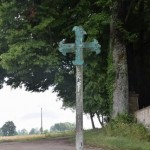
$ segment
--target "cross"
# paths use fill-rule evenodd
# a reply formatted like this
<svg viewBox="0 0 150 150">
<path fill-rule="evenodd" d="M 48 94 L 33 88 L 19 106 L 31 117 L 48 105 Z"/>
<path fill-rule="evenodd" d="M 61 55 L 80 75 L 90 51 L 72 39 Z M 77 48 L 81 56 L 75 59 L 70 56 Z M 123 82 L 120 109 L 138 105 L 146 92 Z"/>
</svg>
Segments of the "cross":
<svg viewBox="0 0 150 150">
<path fill-rule="evenodd" d="M 71 43 L 65 44 L 65 39 L 64 39 L 60 42 L 59 43 L 59 51 L 64 55 L 66 55 L 68 53 L 75 53 L 75 59 L 73 62 L 74 65 L 76 65 L 76 150 L 83 150 L 84 145 L 83 144 L 83 66 L 84 62 L 83 55 L 83 49 L 88 49 L 91 51 L 96 52 L 96 54 L 99 54 L 100 52 L 100 46 L 97 40 L 95 39 L 94 38 L 93 42 L 83 42 L 84 40 L 84 35 L 86 35 L 86 33 L 82 27 L 80 26 L 76 26 L 72 29 L 75 33 L 75 43 Z"/>
</svg>

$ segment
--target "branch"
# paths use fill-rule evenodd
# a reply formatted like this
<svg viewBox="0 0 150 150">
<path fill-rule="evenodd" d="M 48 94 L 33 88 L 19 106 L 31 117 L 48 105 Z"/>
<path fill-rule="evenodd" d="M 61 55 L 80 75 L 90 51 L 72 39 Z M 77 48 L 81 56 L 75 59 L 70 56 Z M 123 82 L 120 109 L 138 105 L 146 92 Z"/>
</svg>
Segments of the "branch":
<svg viewBox="0 0 150 150">
<path fill-rule="evenodd" d="M 142 2 L 141 1 L 143 0 L 136 0 L 132 0 L 129 7 L 127 14 L 125 18 L 125 22 L 127 22 L 130 14 L 131 14 L 133 6 L 134 8 L 137 2 L 138 4 L 138 1 Z"/>
</svg>

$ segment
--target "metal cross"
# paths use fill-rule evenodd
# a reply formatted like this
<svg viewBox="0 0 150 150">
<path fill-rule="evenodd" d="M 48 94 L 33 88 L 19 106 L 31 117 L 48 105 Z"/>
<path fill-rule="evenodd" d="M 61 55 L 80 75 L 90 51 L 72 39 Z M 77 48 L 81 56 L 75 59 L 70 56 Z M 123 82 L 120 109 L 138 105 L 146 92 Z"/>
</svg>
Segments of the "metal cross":
<svg viewBox="0 0 150 150">
<path fill-rule="evenodd" d="M 83 49 L 88 49 L 97 53 L 98 55 L 100 52 L 100 46 L 97 40 L 95 39 L 94 38 L 93 42 L 83 42 L 84 38 L 84 35 L 86 35 L 86 33 L 82 27 L 80 26 L 76 26 L 72 29 L 75 33 L 76 39 L 75 38 L 75 43 L 71 43 L 65 44 L 65 39 L 62 40 L 59 44 L 59 51 L 64 55 L 66 55 L 66 53 L 75 53 L 75 59 L 73 62 L 74 65 L 76 65 L 76 150 L 83 150 L 84 145 L 83 144 L 83 65 L 84 61 L 83 56 Z"/>
</svg>

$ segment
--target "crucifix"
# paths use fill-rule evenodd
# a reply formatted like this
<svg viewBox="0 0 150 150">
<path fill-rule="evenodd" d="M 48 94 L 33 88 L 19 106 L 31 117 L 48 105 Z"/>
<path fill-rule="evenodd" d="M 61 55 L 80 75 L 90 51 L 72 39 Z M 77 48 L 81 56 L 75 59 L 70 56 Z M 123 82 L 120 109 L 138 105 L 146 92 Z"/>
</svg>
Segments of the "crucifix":
<svg viewBox="0 0 150 150">
<path fill-rule="evenodd" d="M 71 43 L 65 44 L 65 39 L 62 40 L 59 44 L 59 51 L 64 55 L 66 55 L 68 53 L 75 53 L 75 59 L 73 62 L 73 63 L 76 67 L 76 150 L 83 150 L 84 145 L 83 144 L 83 66 L 84 62 L 83 55 L 83 49 L 88 49 L 94 52 L 96 52 L 96 54 L 99 54 L 100 52 L 100 46 L 97 40 L 95 39 L 94 38 L 93 42 L 83 42 L 84 40 L 84 35 L 86 35 L 86 33 L 82 27 L 80 26 L 76 26 L 72 29 L 75 33 L 75 43 Z"/>
</svg>

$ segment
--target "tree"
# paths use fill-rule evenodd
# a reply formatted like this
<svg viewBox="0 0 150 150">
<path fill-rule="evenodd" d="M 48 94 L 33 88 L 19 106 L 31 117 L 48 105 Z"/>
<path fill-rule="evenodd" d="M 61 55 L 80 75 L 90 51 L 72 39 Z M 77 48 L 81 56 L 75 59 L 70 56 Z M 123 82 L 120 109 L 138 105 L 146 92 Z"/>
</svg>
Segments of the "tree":
<svg viewBox="0 0 150 150">
<path fill-rule="evenodd" d="M 56 131 L 54 132 L 60 131 L 73 130 L 75 129 L 75 124 L 74 124 L 67 122 L 65 123 L 57 123 L 52 126 L 51 125 L 50 131 Z"/>
<path fill-rule="evenodd" d="M 130 12 L 126 20 L 127 25 L 126 26 L 127 30 L 130 31 L 130 35 L 132 32 L 134 38 L 130 38 L 128 41 L 126 48 L 127 48 L 128 64 L 129 82 L 129 91 L 139 94 L 138 101 L 139 99 L 139 108 L 142 108 L 150 105 L 149 101 L 150 97 L 148 93 L 149 93 L 149 90 L 148 90 L 150 86 L 149 81 L 149 60 L 150 56 L 149 51 L 150 44 L 148 44 L 150 39 L 149 35 L 150 31 L 149 27 L 150 23 L 149 15 L 150 11 L 149 7 L 150 3 L 148 0 L 144 0 L 140 1 L 133 1 L 130 5 Z M 133 26 L 133 23 L 130 22 L 135 22 Z M 137 24 L 138 24 L 138 26 L 134 26 Z"/>
<path fill-rule="evenodd" d="M 36 128 L 32 128 L 29 133 L 30 135 L 35 134 L 39 134 L 41 132 Z"/>
<path fill-rule="evenodd" d="M 92 113 L 91 117 L 95 113 L 99 115 L 109 114 L 113 110 L 114 117 L 119 113 L 128 112 L 128 96 L 129 91 L 134 91 L 139 94 L 140 108 L 149 105 L 148 99 L 150 98 L 149 91 L 150 87 L 149 76 L 149 61 L 150 56 L 149 51 L 149 35 L 150 30 L 149 27 L 150 21 L 149 17 L 150 7 L 149 9 L 150 2 L 147 0 L 131 0 L 122 1 L 98 0 L 94 1 L 90 0 L 65 1 L 55 0 L 53 3 L 48 0 L 39 1 L 41 0 L 32 1 L 26 0 L 14 0 L 10 2 L 10 0 L 0 1 L 0 29 L 1 27 L 0 34 L 0 86 L 5 82 L 15 88 L 24 85 L 28 91 L 36 91 L 38 92 L 47 90 L 49 86 L 55 86 L 54 91 L 57 91 L 60 98 L 63 102 L 63 107 L 70 107 L 74 108 L 75 104 L 75 69 L 71 62 L 74 58 L 74 54 L 68 54 L 67 57 L 62 56 L 58 51 L 58 42 L 65 38 L 72 43 L 74 42 L 74 35 L 71 31 L 75 25 L 82 25 L 89 35 L 84 40 L 89 41 L 94 38 L 98 39 L 101 45 L 101 54 L 95 57 L 93 54 L 85 51 L 84 55 L 85 61 L 84 82 L 85 97 L 84 101 L 86 104 L 84 107 L 86 113 Z M 109 35 L 111 35 L 110 50 L 109 47 Z M 92 93 L 90 89 L 94 89 Z"/>
<path fill-rule="evenodd" d="M 90 13 L 89 11 L 90 16 L 86 22 L 85 20 L 85 25 L 87 28 L 87 32 L 89 36 L 88 38 L 87 36 L 87 40 L 91 40 L 92 37 L 97 37 L 102 43 L 102 45 L 101 54 L 97 56 L 93 55 L 93 53 L 86 52 L 86 49 L 84 52 L 85 60 L 85 64 L 84 69 L 85 67 L 84 74 L 84 113 L 88 113 L 92 114 L 89 116 L 93 117 L 96 112 L 99 113 L 103 111 L 105 110 L 103 109 L 107 109 L 107 111 L 110 112 L 108 107 L 101 107 L 99 106 L 103 103 L 100 101 L 106 102 L 106 104 L 108 104 L 106 86 L 105 80 L 106 76 L 107 58 L 109 36 L 109 12 L 105 11 L 108 10 L 108 6 L 103 4 L 103 8 L 104 12 L 100 11 L 102 10 L 102 6 L 100 2 L 96 2 L 92 5 L 94 5 L 96 9 L 93 10 L 92 7 Z M 63 102 L 64 106 L 71 107 L 75 108 L 75 74 L 71 74 L 71 72 L 76 72 L 72 69 L 65 73 L 64 77 L 60 82 L 55 88 L 55 89 L 59 94 L 60 98 L 63 98 Z M 101 31 L 96 29 L 101 29 L 99 28 L 103 29 Z M 68 85 L 66 86 L 61 86 L 63 85 Z M 63 68 L 61 71 L 63 72 Z"/>
<path fill-rule="evenodd" d="M 114 63 L 115 73 L 116 75 L 115 80 L 115 84 L 113 96 L 113 117 L 115 117 L 120 113 L 127 113 L 128 111 L 128 96 L 129 98 L 128 91 L 128 78 L 127 61 L 126 46 L 124 42 L 124 39 L 122 39 L 120 31 L 118 28 L 119 28 L 119 22 L 121 25 L 122 17 L 122 11 L 121 7 L 122 1 L 117 1 L 113 3 L 112 10 L 112 38 L 111 36 L 112 40 L 113 38 L 112 43 L 113 59 Z"/>
<path fill-rule="evenodd" d="M 2 136 L 3 135 L 2 130 L 0 127 L 0 136 Z"/>
<path fill-rule="evenodd" d="M 3 125 L 1 129 L 3 134 L 3 136 L 12 136 L 16 134 L 16 127 L 12 121 L 9 121 L 7 122 Z"/>
<path fill-rule="evenodd" d="M 112 13 L 111 36 L 112 34 L 111 48 L 113 56 L 113 61 L 115 72 L 115 84 L 113 96 L 113 115 L 114 117 L 119 113 L 129 112 L 128 111 L 129 92 L 139 93 L 139 104 L 141 109 L 141 104 L 146 106 L 150 104 L 144 99 L 150 99 L 147 92 L 149 91 L 144 92 L 144 87 L 148 88 L 149 79 L 146 77 L 148 72 L 146 71 L 149 67 L 144 67 L 149 65 L 145 57 L 150 57 L 149 53 L 146 46 L 150 46 L 143 43 L 147 43 L 147 33 L 149 33 L 149 29 L 148 26 L 150 21 L 148 21 L 149 19 L 147 16 L 149 2 L 146 0 L 139 1 L 141 0 L 134 1 L 134 0 L 130 1 L 128 0 L 126 1 L 114 1 L 112 7 Z M 138 26 L 134 25 L 138 24 Z"/>
<path fill-rule="evenodd" d="M 65 37 L 68 37 L 68 42 L 74 42 L 73 34 L 71 31 L 74 25 L 81 24 L 84 26 L 89 36 L 86 40 L 91 40 L 93 37 L 105 42 L 108 37 L 105 33 L 107 33 L 109 21 L 109 17 L 106 10 L 108 9 L 107 6 L 98 1 L 97 0 L 94 4 L 93 1 L 88 1 L 65 2 L 55 1 L 52 6 L 47 0 L 41 1 L 33 1 L 35 2 L 27 1 L 13 1 L 11 4 L 6 1 L 1 4 L 1 15 L 2 19 L 1 26 L 3 29 L 1 32 L 2 37 L 3 37 L 6 44 L 3 41 L 3 46 L 6 50 L 1 56 L 2 60 L 1 61 L 1 66 L 7 70 L 7 79 L 6 83 L 11 86 L 16 87 L 21 86 L 23 83 L 27 90 L 36 91 L 43 91 L 47 89 L 51 85 L 55 85 L 54 91 L 58 92 L 58 96 L 63 100 L 63 105 L 66 107 L 75 107 L 75 70 L 72 62 L 74 55 L 69 54 L 66 58 L 59 54 L 57 48 L 58 47 L 57 42 L 61 40 Z M 88 74 L 98 67 L 101 68 L 102 65 L 97 65 L 98 63 L 106 65 L 105 61 L 101 61 L 100 54 L 96 59 L 91 52 L 84 55 L 87 63 L 88 61 L 92 63 L 91 67 L 87 66 L 86 68 L 95 68 L 86 73 L 85 78 L 89 78 Z M 93 78 L 93 83 L 96 83 L 99 77 L 97 75 L 97 78 Z M 102 51 L 106 49 L 106 46 L 102 46 Z M 47 14 L 47 10 L 52 10 L 51 13 Z M 7 14 L 9 9 L 9 13 L 10 11 L 11 16 Z M 105 56 L 106 56 L 106 52 L 102 52 Z M 9 23 L 9 26 L 4 26 Z M 86 80 L 90 81 L 92 77 L 91 78 Z M 104 70 L 103 68 L 98 71 Z M 97 86 L 101 83 L 97 83 Z M 8 20 L 6 16 L 8 16 Z"/>
<path fill-rule="evenodd" d="M 25 129 L 21 129 L 23 130 L 19 130 L 18 133 L 17 131 L 18 135 L 28 135 L 28 131 Z"/>
</svg>

